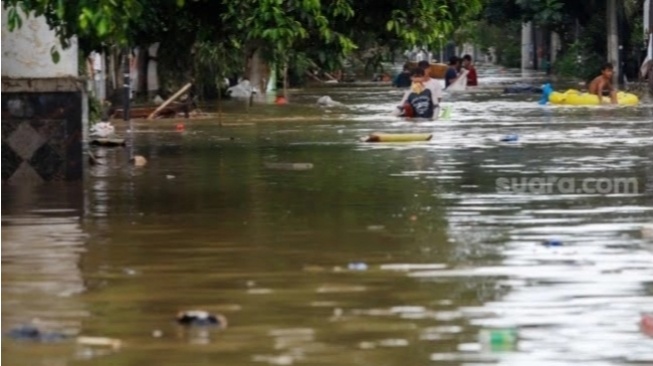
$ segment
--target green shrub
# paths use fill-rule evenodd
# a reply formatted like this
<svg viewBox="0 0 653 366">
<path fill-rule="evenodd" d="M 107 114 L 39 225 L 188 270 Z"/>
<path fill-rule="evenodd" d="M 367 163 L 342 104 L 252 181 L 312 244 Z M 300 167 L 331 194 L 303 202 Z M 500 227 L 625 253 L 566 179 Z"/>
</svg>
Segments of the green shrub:
<svg viewBox="0 0 653 366">
<path fill-rule="evenodd" d="M 553 71 L 556 75 L 568 77 L 572 77 L 587 81 L 596 76 L 600 70 L 604 58 L 594 52 L 583 42 L 577 41 L 569 46 L 565 52 L 558 57 L 553 67 Z"/>
<path fill-rule="evenodd" d="M 91 126 L 100 121 L 101 120 L 102 112 L 102 107 L 103 109 L 101 102 L 97 99 L 91 96 L 88 97 L 89 117 L 89 125 Z"/>
</svg>

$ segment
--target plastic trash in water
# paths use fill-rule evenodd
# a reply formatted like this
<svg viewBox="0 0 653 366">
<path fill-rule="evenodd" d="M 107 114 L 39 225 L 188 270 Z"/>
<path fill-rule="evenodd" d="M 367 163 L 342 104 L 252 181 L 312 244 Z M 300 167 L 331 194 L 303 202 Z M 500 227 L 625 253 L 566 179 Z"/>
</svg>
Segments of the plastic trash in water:
<svg viewBox="0 0 653 366">
<path fill-rule="evenodd" d="M 176 319 L 179 324 L 187 326 L 215 326 L 221 328 L 227 328 L 227 319 L 223 316 L 219 314 L 213 314 L 206 311 L 200 310 L 191 310 L 189 311 L 183 311 L 178 313 Z"/>
<path fill-rule="evenodd" d="M 19 341 L 51 342 L 55 342 L 64 340 L 68 337 L 66 335 L 60 332 L 50 331 L 45 331 L 33 325 L 21 325 L 11 329 L 7 335 L 11 339 Z"/>
<path fill-rule="evenodd" d="M 512 328 L 507 328 L 503 329 L 484 329 L 479 332 L 479 343 L 486 349 L 494 351 L 507 351 L 514 350 L 518 340 L 518 334 L 516 329 Z"/>
<path fill-rule="evenodd" d="M 515 142 L 519 140 L 519 136 L 516 134 L 509 134 L 500 139 L 501 142 Z"/>
<path fill-rule="evenodd" d="M 551 238 L 544 240 L 542 243 L 543 246 L 548 247 L 558 247 L 563 246 L 563 244 L 561 240 L 557 238 Z"/>
<path fill-rule="evenodd" d="M 441 118 L 441 119 L 445 120 L 449 120 L 451 118 L 452 108 L 451 106 L 444 106 L 442 111 Z"/>
<path fill-rule="evenodd" d="M 649 336 L 653 337 L 653 313 L 644 313 L 641 315 L 640 328 L 643 333 L 647 334 Z"/>
<path fill-rule="evenodd" d="M 348 269 L 351 271 L 364 271 L 368 269 L 368 265 L 362 262 L 353 262 L 348 264 Z"/>
</svg>

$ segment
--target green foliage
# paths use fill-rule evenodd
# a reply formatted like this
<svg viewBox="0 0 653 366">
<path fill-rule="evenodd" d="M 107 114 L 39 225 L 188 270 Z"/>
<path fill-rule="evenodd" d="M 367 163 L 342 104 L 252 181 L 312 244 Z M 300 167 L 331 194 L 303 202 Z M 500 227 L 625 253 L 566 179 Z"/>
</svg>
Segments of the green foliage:
<svg viewBox="0 0 653 366">
<path fill-rule="evenodd" d="M 89 97 L 88 99 L 89 115 L 89 123 L 91 126 L 100 121 L 102 116 L 102 111 L 103 107 L 100 101 L 97 99 L 93 97 Z"/>
<path fill-rule="evenodd" d="M 130 24 L 139 18 L 144 9 L 144 1 L 134 0 L 125 0 L 121 1 L 111 0 L 3 0 L 3 4 L 8 13 L 8 24 L 10 30 L 21 27 L 22 23 L 19 9 L 27 16 L 34 15 L 38 16 L 42 15 L 46 18 L 48 25 L 54 29 L 61 42 L 63 47 L 68 47 L 70 38 L 74 36 L 81 38 L 86 42 L 98 47 L 104 42 L 123 46 L 129 43 L 130 37 Z M 53 51 L 52 55 L 54 60 L 56 54 Z M 184 1 L 178 1 L 182 6 Z"/>
<path fill-rule="evenodd" d="M 243 69 L 245 57 L 258 48 L 269 62 L 301 67 L 314 63 L 327 70 L 339 69 L 347 56 L 370 49 L 376 50 L 371 60 L 378 62 L 391 56 L 398 50 L 416 46 L 433 46 L 459 26 L 465 24 L 482 11 L 483 0 L 302 0 L 122 0 L 2 0 L 8 12 L 10 30 L 22 25 L 21 10 L 28 14 L 43 15 L 66 47 L 69 37 L 77 36 L 83 52 L 106 47 L 145 46 L 154 42 L 161 42 L 160 67 L 178 76 L 190 72 L 199 80 L 210 82 L 238 68 Z M 52 59 L 58 59 L 56 48 L 52 53 Z"/>
<path fill-rule="evenodd" d="M 239 51 L 241 46 L 234 38 L 222 42 L 204 41 L 198 41 L 195 45 L 193 61 L 194 63 L 194 81 L 201 98 L 206 90 L 220 90 L 223 80 L 233 73 L 239 72 L 242 68 L 243 59 L 240 55 Z"/>
<path fill-rule="evenodd" d="M 246 0 L 238 2 L 223 0 L 226 11 L 221 14 L 222 22 L 231 25 L 240 35 L 240 43 L 263 48 L 270 61 L 285 64 L 298 56 L 297 48 L 309 39 L 315 44 L 325 46 L 330 46 L 340 54 L 346 55 L 356 48 L 355 44 L 345 35 L 335 30 L 330 26 L 330 22 L 347 21 L 354 13 L 348 1 L 342 0 L 331 2 L 327 5 L 323 5 L 319 0 Z"/>
<path fill-rule="evenodd" d="M 563 21 L 563 13 L 562 13 L 564 4 L 557 0 L 515 0 L 517 4 L 521 7 L 525 20 L 535 20 L 538 24 L 549 25 L 557 25 Z"/>
<path fill-rule="evenodd" d="M 588 81 L 599 74 L 600 68 L 604 61 L 604 57 L 601 56 L 592 51 L 589 46 L 581 41 L 572 44 L 556 61 L 553 67 L 556 74 L 563 76 L 576 78 L 586 81 Z"/>
</svg>

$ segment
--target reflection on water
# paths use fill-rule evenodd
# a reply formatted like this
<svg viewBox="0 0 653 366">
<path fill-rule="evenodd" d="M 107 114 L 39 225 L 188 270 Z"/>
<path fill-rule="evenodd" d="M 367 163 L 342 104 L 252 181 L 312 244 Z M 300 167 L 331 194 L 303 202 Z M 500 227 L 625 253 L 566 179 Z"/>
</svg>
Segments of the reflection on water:
<svg viewBox="0 0 653 366">
<path fill-rule="evenodd" d="M 85 183 L 83 230 L 76 213 L 49 210 L 63 200 L 60 186 L 31 203 L 3 206 L 3 267 L 3 292 L 15 302 L 3 303 L 3 323 L 14 324 L 37 316 L 63 323 L 74 320 L 79 333 L 119 338 L 125 345 L 119 352 L 92 359 L 94 365 L 183 365 L 400 364 L 613 365 L 653 363 L 653 340 L 637 329 L 641 311 L 653 311 L 653 241 L 643 228 L 653 221 L 651 189 L 653 138 L 651 104 L 633 108 L 555 108 L 537 106 L 537 96 L 501 96 L 502 83 L 513 82 L 519 75 L 495 73 L 490 85 L 474 93 L 448 96 L 456 101 L 450 121 L 412 124 L 387 115 L 402 93 L 381 88 L 336 88 L 307 92 L 291 100 L 305 106 L 257 107 L 250 112 L 270 116 L 306 116 L 303 120 L 218 127 L 213 121 L 191 121 L 182 135 L 174 131 L 174 122 L 137 124 L 137 150 L 150 160 L 145 169 L 128 169 L 123 151 L 102 151 L 106 165 L 91 168 Z M 628 194 L 505 193 L 497 191 L 496 178 L 543 177 L 564 178 L 635 177 L 640 191 Z M 181 328 L 172 321 L 179 310 L 199 309 L 223 314 L 230 320 L 227 330 Z M 404 145 L 358 143 L 356 138 L 373 131 L 433 132 L 434 140 Z M 517 330 L 517 345 L 488 345 L 478 341 L 481 330 L 496 328 Z M 309 106 L 326 92 L 347 107 L 324 110 Z M 40 359 L 65 364 L 81 363 L 72 351 L 46 354 Z M 33 365 L 24 345 L 10 344 L 2 354 Z M 311 170 L 268 169 L 278 163 L 311 163 Z M 540 244 L 553 236 L 564 243 L 559 247 L 545 247 Z M 505 134 L 518 134 L 518 143 L 498 142 Z"/>
<path fill-rule="evenodd" d="M 54 186 L 51 191 L 47 188 L 21 188 L 3 187 L 2 246 L 2 333 L 22 325 L 32 324 L 46 332 L 56 332 L 71 336 L 79 332 L 83 320 L 90 314 L 78 296 L 86 289 L 80 263 L 86 237 L 81 227 L 81 217 L 82 187 L 75 184 L 64 186 Z M 7 339 L 3 343 L 3 355 L 7 361 L 16 357 L 15 364 L 50 365 L 65 364 L 69 354 L 67 345 L 43 346 L 23 343 L 7 345 Z"/>
</svg>

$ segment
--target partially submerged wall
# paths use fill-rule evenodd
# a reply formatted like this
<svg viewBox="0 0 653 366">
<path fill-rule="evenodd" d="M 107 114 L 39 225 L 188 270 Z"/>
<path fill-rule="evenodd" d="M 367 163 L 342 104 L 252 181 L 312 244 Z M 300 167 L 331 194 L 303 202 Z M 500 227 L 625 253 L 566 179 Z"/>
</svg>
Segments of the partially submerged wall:
<svg viewBox="0 0 653 366">
<path fill-rule="evenodd" d="M 2 19 L 2 181 L 15 184 L 38 183 L 49 181 L 81 179 L 83 166 L 82 151 L 85 111 L 86 93 L 84 80 L 78 78 L 78 48 L 75 39 L 71 40 L 71 47 L 63 51 L 56 37 L 43 18 L 21 14 L 23 21 L 22 27 L 10 32 L 7 25 L 7 12 L 3 11 Z M 50 54 L 53 47 L 58 50 L 61 59 L 55 64 Z"/>
</svg>

